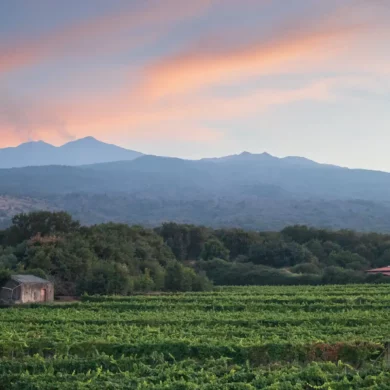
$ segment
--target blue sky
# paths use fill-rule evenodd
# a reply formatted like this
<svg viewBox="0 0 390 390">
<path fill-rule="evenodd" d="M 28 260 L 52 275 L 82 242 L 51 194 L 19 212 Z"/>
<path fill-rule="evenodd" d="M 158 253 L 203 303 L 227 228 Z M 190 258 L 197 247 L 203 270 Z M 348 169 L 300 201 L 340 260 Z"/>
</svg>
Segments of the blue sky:
<svg viewBox="0 0 390 390">
<path fill-rule="evenodd" d="M 256 153 L 266 151 L 277 156 L 300 155 L 322 162 L 390 171 L 390 154 L 386 151 L 390 140 L 390 54 L 388 47 L 390 35 L 390 2 L 385 0 L 199 0 L 192 2 L 177 0 L 123 1 L 85 0 L 81 1 L 37 0 L 0 0 L 0 147 L 11 146 L 31 140 L 43 140 L 57 145 L 88 135 L 147 153 L 192 158 L 232 154 L 245 150 Z"/>
</svg>

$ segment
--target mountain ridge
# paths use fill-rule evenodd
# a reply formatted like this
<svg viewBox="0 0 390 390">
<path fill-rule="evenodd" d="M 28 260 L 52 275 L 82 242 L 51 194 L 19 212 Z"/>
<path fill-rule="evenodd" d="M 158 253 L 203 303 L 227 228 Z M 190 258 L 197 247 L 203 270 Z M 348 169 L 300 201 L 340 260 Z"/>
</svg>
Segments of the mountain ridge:
<svg viewBox="0 0 390 390">
<path fill-rule="evenodd" d="M 16 206 L 25 211 L 42 207 L 49 209 L 64 209 L 86 224 L 113 221 L 127 223 L 140 223 L 152 226 L 168 221 L 202 224 L 218 227 L 239 227 L 251 229 L 279 229 L 292 224 L 306 224 L 311 226 L 331 228 L 350 228 L 363 231 L 390 231 L 390 173 L 358 169 L 352 169 L 318 163 L 308 159 L 294 156 L 279 158 L 266 153 L 254 154 L 247 152 L 221 158 L 192 160 L 143 154 L 129 155 L 124 152 L 128 160 L 122 159 L 118 148 L 90 138 L 68 144 L 71 154 L 85 155 L 89 148 L 115 151 L 114 160 L 90 164 L 86 163 L 74 166 L 60 165 L 35 166 L 0 169 L 0 195 L 4 196 L 0 219 L 5 226 L 10 221 Z M 21 146 L 23 150 L 39 147 L 55 151 L 59 149 L 43 143 L 31 143 Z"/>
<path fill-rule="evenodd" d="M 96 193 L 107 192 L 131 192 L 149 189 L 162 193 L 169 187 L 169 192 L 174 193 L 174 188 L 187 188 L 188 192 L 198 193 L 204 191 L 212 196 L 229 196 L 238 192 L 242 193 L 246 187 L 252 196 L 258 187 L 260 193 L 264 193 L 260 186 L 267 186 L 266 194 L 272 186 L 302 197 L 316 196 L 326 198 L 361 199 L 382 201 L 390 199 L 390 174 L 386 172 L 344 168 L 308 162 L 298 163 L 289 159 L 266 156 L 264 162 L 264 155 L 253 155 L 249 158 L 234 157 L 222 162 L 211 160 L 193 160 L 147 155 L 142 155 L 127 161 L 114 161 L 76 166 L 56 165 L 11 168 L 0 170 L 0 193 L 13 192 L 24 196 L 24 191 L 59 193 L 66 193 L 79 191 Z"/>
<path fill-rule="evenodd" d="M 55 146 L 43 141 L 32 141 L 24 143 L 14 147 L 9 147 L 0 149 L 0 168 L 6 169 L 9 168 L 17 168 L 33 166 L 61 165 L 74 166 L 115 161 L 119 159 L 124 160 L 131 160 L 143 155 L 142 153 L 99 141 L 93 137 L 86 137 L 77 140 L 71 141 L 60 146 Z"/>
<path fill-rule="evenodd" d="M 0 148 L 0 169 L 18 168 L 51 165 L 80 166 L 130 161 L 140 157 L 147 156 L 152 158 L 171 159 L 191 162 L 213 162 L 217 163 L 238 162 L 287 162 L 298 165 L 310 167 L 328 167 L 371 172 L 390 173 L 386 171 L 361 168 L 349 168 L 335 164 L 321 163 L 306 157 L 298 156 L 294 155 L 282 157 L 275 156 L 265 151 L 261 153 L 253 153 L 246 151 L 235 154 L 218 157 L 209 157 L 197 159 L 190 159 L 148 154 L 126 148 L 113 144 L 101 141 L 92 136 L 87 136 L 82 138 L 70 141 L 62 145 L 58 146 L 53 145 L 42 140 L 34 141 L 29 141 L 16 146 Z M 69 153 L 84 153 L 93 150 L 98 153 L 98 157 L 90 156 L 81 156 L 75 155 L 64 157 L 61 152 L 66 151 Z M 53 153 L 50 157 L 31 154 L 33 152 L 42 152 L 43 149 L 48 150 Z M 19 151 L 23 151 L 23 156 L 11 155 Z M 104 153 L 109 152 L 108 156 Z"/>
</svg>

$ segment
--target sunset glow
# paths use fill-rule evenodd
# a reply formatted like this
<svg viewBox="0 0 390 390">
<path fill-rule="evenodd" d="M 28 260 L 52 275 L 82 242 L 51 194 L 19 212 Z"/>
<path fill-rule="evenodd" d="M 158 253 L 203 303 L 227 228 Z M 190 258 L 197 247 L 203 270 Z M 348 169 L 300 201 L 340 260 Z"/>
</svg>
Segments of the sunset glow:
<svg viewBox="0 0 390 390">
<path fill-rule="evenodd" d="M 265 150 L 276 155 L 301 155 L 325 162 L 390 170 L 390 160 L 384 146 L 390 141 L 390 53 L 388 49 L 390 5 L 387 1 L 333 0 L 293 0 L 286 5 L 285 0 L 252 1 L 199 0 L 188 2 L 173 0 L 130 1 L 74 0 L 67 2 L 39 0 L 0 3 L 0 147 L 14 146 L 30 140 L 42 140 L 58 145 L 77 138 L 91 136 L 147 153 L 193 158 L 234 153 L 246 150 L 261 152 Z M 359 157 L 367 153 L 378 156 L 369 162 Z"/>
</svg>

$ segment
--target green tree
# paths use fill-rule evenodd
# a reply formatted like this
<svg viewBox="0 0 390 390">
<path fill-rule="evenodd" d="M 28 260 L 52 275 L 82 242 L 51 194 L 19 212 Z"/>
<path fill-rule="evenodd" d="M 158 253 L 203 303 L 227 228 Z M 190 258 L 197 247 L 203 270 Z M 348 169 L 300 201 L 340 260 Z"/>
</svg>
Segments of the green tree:
<svg viewBox="0 0 390 390">
<path fill-rule="evenodd" d="M 302 263 L 294 266 L 290 269 L 292 271 L 290 272 L 301 274 L 321 274 L 321 269 L 317 264 L 313 263 Z"/>
<path fill-rule="evenodd" d="M 144 272 L 136 278 L 134 286 L 136 291 L 142 291 L 146 292 L 155 290 L 155 283 L 150 274 L 150 270 L 146 268 Z"/>
<path fill-rule="evenodd" d="M 341 267 L 333 266 L 325 268 L 322 280 L 323 284 L 338 284 L 357 283 L 361 283 L 365 281 L 366 277 L 362 272 L 351 270 L 346 270 Z"/>
<path fill-rule="evenodd" d="M 317 239 L 312 239 L 314 240 L 311 240 L 305 244 L 306 248 L 321 262 L 325 260 L 327 258 L 328 254 L 325 250 L 321 241 Z"/>
<path fill-rule="evenodd" d="M 183 265 L 179 263 L 176 261 L 174 261 L 167 266 L 166 270 L 165 285 L 165 289 L 169 291 L 181 291 L 182 286 L 183 274 L 184 269 Z"/>
<path fill-rule="evenodd" d="M 248 256 L 251 246 L 256 243 L 259 242 L 260 238 L 258 234 L 252 232 L 248 232 L 241 229 L 221 229 L 216 231 L 216 236 L 222 241 L 224 245 L 230 252 L 230 258 L 234 259 L 239 256 Z"/>
<path fill-rule="evenodd" d="M 8 269 L 0 268 L 0 288 L 8 281 L 11 275 L 11 271 Z"/>
<path fill-rule="evenodd" d="M 216 258 L 227 260 L 229 259 L 229 250 L 225 247 L 221 241 L 215 238 L 209 238 L 211 239 L 207 240 L 204 246 L 203 250 L 201 254 L 201 258 L 204 260 L 210 260 Z"/>
<path fill-rule="evenodd" d="M 390 264 L 390 249 L 386 249 L 378 259 L 379 260 L 375 261 L 375 266 L 378 267 L 382 267 L 389 266 Z"/>
<path fill-rule="evenodd" d="M 71 216 L 65 212 L 36 211 L 26 214 L 24 213 L 14 216 L 12 220 L 13 225 L 6 231 L 4 240 L 7 245 L 15 245 L 31 238 L 37 235 L 46 236 L 65 234 L 78 230 L 80 226 L 78 222 L 73 220 Z"/>
<path fill-rule="evenodd" d="M 358 270 L 365 270 L 370 267 L 370 263 L 366 259 L 359 255 L 355 253 L 348 251 L 342 251 L 336 252 L 331 253 L 326 263 L 331 266 L 337 266 L 345 268 L 353 269 Z"/>
<path fill-rule="evenodd" d="M 305 263 L 316 262 L 317 260 L 307 248 L 294 242 L 287 242 L 280 238 L 268 240 L 262 243 L 253 245 L 250 250 L 249 261 L 250 261 L 256 264 L 260 264 L 278 268 L 293 266 L 300 263 Z"/>
<path fill-rule="evenodd" d="M 85 279 L 80 280 L 78 287 L 78 293 L 81 294 L 85 293 L 92 294 L 101 294 L 105 295 L 116 294 L 126 295 L 131 292 L 133 288 L 133 284 L 127 270 L 126 266 L 118 264 L 112 263 L 96 262 L 92 267 Z"/>
<path fill-rule="evenodd" d="M 176 258 L 178 260 L 182 261 L 187 259 L 188 252 L 187 251 L 190 241 L 188 230 L 188 227 L 185 225 L 181 225 L 174 223 L 165 223 L 157 230 L 159 234 L 163 237 L 164 242 L 170 247 Z"/>
</svg>

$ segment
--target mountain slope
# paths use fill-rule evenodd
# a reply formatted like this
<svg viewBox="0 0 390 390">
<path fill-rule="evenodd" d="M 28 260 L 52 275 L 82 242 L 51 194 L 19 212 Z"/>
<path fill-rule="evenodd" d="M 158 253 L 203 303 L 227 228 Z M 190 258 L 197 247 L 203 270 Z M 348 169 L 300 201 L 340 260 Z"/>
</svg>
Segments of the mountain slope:
<svg viewBox="0 0 390 390">
<path fill-rule="evenodd" d="M 219 160 L 205 160 L 193 161 L 171 158 L 152 156 L 144 156 L 133 161 L 109 163 L 94 165 L 86 168 L 99 172 L 105 171 L 111 175 L 119 174 L 123 176 L 124 184 L 140 176 L 149 182 L 154 177 L 164 178 L 171 181 L 176 185 L 186 184 L 194 188 L 202 188 L 211 193 L 227 196 L 244 192 L 248 189 L 253 194 L 255 188 L 277 188 L 299 197 L 309 197 L 313 196 L 336 199 L 363 199 L 375 201 L 386 201 L 390 199 L 390 173 L 357 169 L 351 169 L 316 163 L 312 161 L 295 157 L 289 158 L 278 158 L 267 154 L 257 155 L 247 155 L 242 159 L 242 154 Z"/>
<path fill-rule="evenodd" d="M 0 193 L 15 197 L 33 197 L 56 209 L 66 209 L 86 224 L 112 220 L 122 222 L 155 225 L 168 220 L 217 226 L 232 226 L 259 229 L 278 230 L 289 224 L 300 223 L 320 227 L 350 228 L 363 231 L 390 231 L 390 173 L 350 169 L 321 164 L 298 157 L 277 158 L 268 154 L 254 155 L 245 153 L 220 159 L 207 159 L 195 161 L 155 156 L 142 156 L 130 161 L 120 161 L 78 166 L 52 166 L 0 169 Z M 94 140 L 85 140 L 87 144 L 94 144 Z"/>
<path fill-rule="evenodd" d="M 0 195 L 0 229 L 10 225 L 12 217 L 16 214 L 21 213 L 25 213 L 37 210 L 55 210 L 55 207 L 51 206 L 48 202 L 42 199 L 36 199 L 28 197 L 20 197 L 4 196 Z"/>
<path fill-rule="evenodd" d="M 146 197 L 135 194 L 78 194 L 54 195 L 45 197 L 45 201 L 57 209 L 65 210 L 69 212 L 84 224 L 93 224 L 112 221 L 122 223 L 156 226 L 169 221 L 182 223 L 203 225 L 218 228 L 228 228 L 232 227 L 264 231 L 278 231 L 289 225 L 299 224 L 334 229 L 351 229 L 368 232 L 390 232 L 390 204 L 375 202 L 351 200 L 326 200 L 318 198 L 300 199 L 275 197 L 231 198 L 221 197 L 177 200 L 162 196 L 152 196 Z"/>
<path fill-rule="evenodd" d="M 15 147 L 0 149 L 0 168 L 9 168 L 33 166 L 58 165 L 76 166 L 79 165 L 99 163 L 123 160 L 132 160 L 143 155 L 141 153 L 126 149 L 99 141 L 92 137 L 85 138 L 70 142 L 60 147 L 56 147 L 41 141 L 25 143 Z"/>
<path fill-rule="evenodd" d="M 262 196 L 262 194 L 304 198 L 317 197 L 333 199 L 360 199 L 372 201 L 386 201 L 390 199 L 390 173 L 337 167 L 313 163 L 297 163 L 288 159 L 280 159 L 270 156 L 265 159 L 247 158 L 238 158 L 228 159 L 223 162 L 207 161 L 193 161 L 174 158 L 151 156 L 142 156 L 134 160 L 105 163 L 73 167 L 67 166 L 49 166 L 6 169 L 0 169 L 0 193 L 10 193 L 22 195 L 33 193 L 61 193 L 84 192 L 97 193 L 118 192 L 143 194 L 147 196 L 161 196 L 168 192 L 179 201 L 184 194 L 188 199 L 196 199 L 201 192 L 206 197 L 220 196 L 236 198 L 242 196 Z"/>
</svg>

